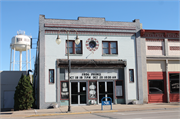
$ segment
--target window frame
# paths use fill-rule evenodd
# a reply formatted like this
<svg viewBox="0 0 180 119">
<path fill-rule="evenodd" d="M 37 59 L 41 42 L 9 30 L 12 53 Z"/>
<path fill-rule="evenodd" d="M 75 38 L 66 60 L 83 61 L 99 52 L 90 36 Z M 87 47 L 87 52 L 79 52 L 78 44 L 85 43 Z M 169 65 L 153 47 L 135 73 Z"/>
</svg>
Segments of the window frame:
<svg viewBox="0 0 180 119">
<path fill-rule="evenodd" d="M 68 41 L 73 43 L 73 48 L 72 46 L 73 50 L 73 53 L 72 54 L 76 54 L 76 48 L 80 48 L 80 47 L 76 47 L 75 40 L 70 40 Z M 66 55 L 68 52 L 67 50 L 68 46 L 67 48 L 68 40 L 66 40 L 66 48 L 65 46 Z M 82 40 L 80 40 L 81 45 L 81 54 L 83 54 L 82 44 Z M 70 46 L 69 48 L 71 48 Z M 68 53 L 70 54 L 72 53 Z"/>
<path fill-rule="evenodd" d="M 104 47 L 103 48 L 103 43 L 106 42 L 108 43 L 108 52 L 110 53 L 107 54 L 111 55 L 117 55 L 118 53 L 118 44 L 117 46 L 118 42 L 116 41 L 102 41 L 102 54 L 105 55 L 108 53 L 104 53 L 103 51 Z M 112 54 L 111 47 L 111 43 L 114 42 L 116 43 L 116 54 Z"/>
<path fill-rule="evenodd" d="M 49 84 L 54 84 L 54 69 L 49 69 Z M 50 71 L 53 71 L 53 82 L 51 82 L 50 77 Z"/>
<path fill-rule="evenodd" d="M 60 100 L 68 100 L 69 98 L 69 94 L 67 99 L 62 98 L 61 93 L 62 91 L 63 93 L 62 88 L 62 83 L 65 82 L 67 83 L 68 92 L 69 92 L 69 86 L 68 85 L 69 85 L 68 81 L 60 81 Z"/>
<path fill-rule="evenodd" d="M 134 69 L 129 69 L 129 83 L 134 83 Z M 130 75 L 130 71 L 133 71 L 133 81 L 131 81 Z"/>
</svg>

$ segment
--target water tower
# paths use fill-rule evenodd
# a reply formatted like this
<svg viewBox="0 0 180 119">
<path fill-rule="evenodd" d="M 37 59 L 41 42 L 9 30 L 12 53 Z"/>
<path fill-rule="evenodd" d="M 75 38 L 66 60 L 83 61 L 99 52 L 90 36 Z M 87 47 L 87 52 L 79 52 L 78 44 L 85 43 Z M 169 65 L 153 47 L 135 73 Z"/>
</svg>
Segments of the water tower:
<svg viewBox="0 0 180 119">
<path fill-rule="evenodd" d="M 26 70 L 28 70 L 28 64 L 30 64 L 30 70 L 31 68 L 31 44 L 32 46 L 31 42 L 32 38 L 31 40 L 31 36 L 29 36 L 25 35 L 25 31 L 17 31 L 17 35 L 12 38 L 11 41 L 10 48 L 11 46 L 11 50 L 10 65 L 10 71 L 12 66 L 12 62 L 13 64 L 13 71 L 15 67 L 15 51 L 19 51 L 19 70 L 22 71 L 22 52 L 25 51 L 26 51 L 26 60 L 25 62 L 26 66 Z M 30 59 L 28 63 L 28 49 L 29 51 L 29 59 Z M 12 49 L 14 53 L 13 54 L 13 62 L 12 59 Z"/>
</svg>

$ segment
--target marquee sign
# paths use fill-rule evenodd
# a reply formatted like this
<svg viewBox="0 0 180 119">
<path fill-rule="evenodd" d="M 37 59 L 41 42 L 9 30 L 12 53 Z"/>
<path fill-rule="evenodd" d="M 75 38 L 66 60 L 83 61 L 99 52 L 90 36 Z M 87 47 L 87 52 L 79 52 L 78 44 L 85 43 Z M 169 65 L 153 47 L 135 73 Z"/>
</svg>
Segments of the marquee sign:
<svg viewBox="0 0 180 119">
<path fill-rule="evenodd" d="M 99 43 L 97 39 L 95 38 L 88 38 L 88 40 L 86 42 L 86 48 L 90 51 L 96 51 L 98 49 L 99 45 Z"/>
<path fill-rule="evenodd" d="M 87 79 L 118 79 L 118 69 L 71 69 L 70 78 L 72 80 Z M 68 71 L 66 68 L 65 73 L 65 79 L 68 80 Z"/>
</svg>

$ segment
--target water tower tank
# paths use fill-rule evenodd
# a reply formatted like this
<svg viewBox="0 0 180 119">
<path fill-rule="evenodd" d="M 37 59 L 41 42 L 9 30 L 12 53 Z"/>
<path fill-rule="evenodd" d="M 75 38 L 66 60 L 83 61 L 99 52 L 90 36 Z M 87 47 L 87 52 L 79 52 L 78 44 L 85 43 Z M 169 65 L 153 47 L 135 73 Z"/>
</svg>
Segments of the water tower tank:
<svg viewBox="0 0 180 119">
<path fill-rule="evenodd" d="M 32 61 L 28 62 L 28 51 L 29 49 L 30 60 L 31 58 L 31 44 L 32 46 L 31 41 L 31 37 L 26 35 L 25 36 L 25 31 L 18 31 L 16 36 L 15 36 L 11 39 L 11 43 L 10 45 L 11 49 L 11 53 L 10 66 L 10 71 L 11 69 L 11 63 L 13 63 L 13 69 L 14 71 L 15 59 L 15 51 L 19 51 L 20 52 L 19 65 L 19 69 L 21 72 L 22 68 L 22 51 L 26 51 L 26 68 L 28 71 L 28 63 L 30 63 L 30 68 L 31 66 L 31 62 Z M 12 58 L 12 50 L 14 50 L 14 55 L 13 62 L 11 62 Z"/>
</svg>

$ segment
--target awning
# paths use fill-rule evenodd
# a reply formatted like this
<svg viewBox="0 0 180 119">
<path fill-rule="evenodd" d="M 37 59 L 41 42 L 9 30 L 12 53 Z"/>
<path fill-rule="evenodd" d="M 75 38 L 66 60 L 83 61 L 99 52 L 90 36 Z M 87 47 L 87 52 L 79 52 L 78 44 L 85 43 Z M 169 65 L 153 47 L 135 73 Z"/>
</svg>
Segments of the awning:
<svg viewBox="0 0 180 119">
<path fill-rule="evenodd" d="M 126 67 L 126 63 L 127 64 L 125 60 L 117 59 L 70 59 L 71 61 L 71 68 L 121 68 Z M 68 67 L 68 60 L 66 59 L 57 59 L 57 67 L 66 68 Z"/>
</svg>

